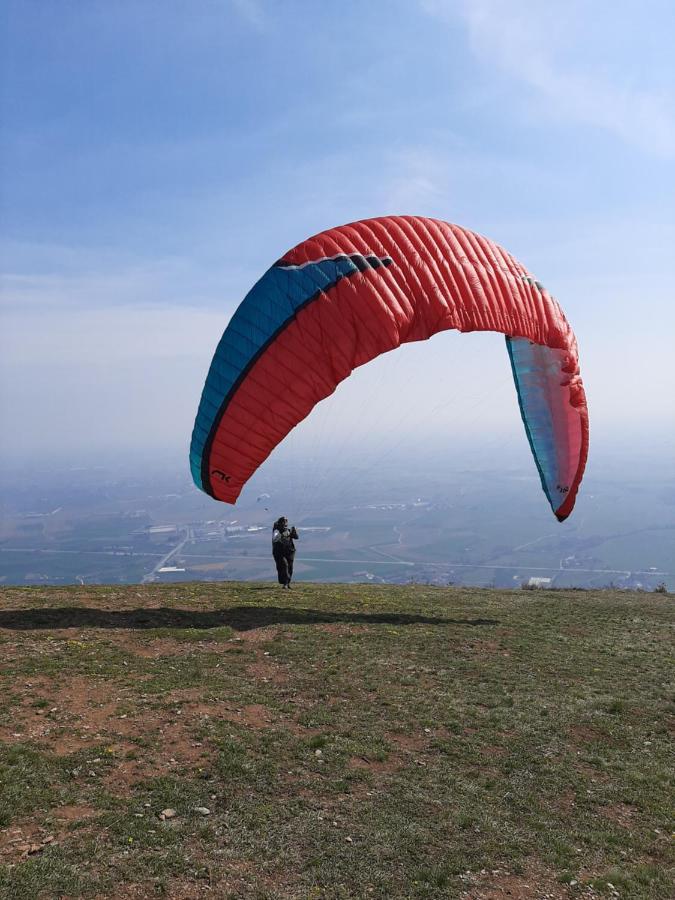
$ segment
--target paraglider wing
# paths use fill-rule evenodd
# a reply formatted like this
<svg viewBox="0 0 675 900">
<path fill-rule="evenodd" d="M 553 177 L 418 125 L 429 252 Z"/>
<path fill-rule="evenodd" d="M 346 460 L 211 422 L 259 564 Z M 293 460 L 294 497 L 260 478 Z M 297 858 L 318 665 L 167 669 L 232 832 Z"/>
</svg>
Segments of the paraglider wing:
<svg viewBox="0 0 675 900">
<path fill-rule="evenodd" d="M 194 483 L 216 499 L 234 503 L 247 480 L 289 431 L 357 367 L 406 342 L 420 341 L 446 329 L 495 331 L 505 334 L 522 416 L 543 487 L 555 514 L 561 521 L 570 514 L 583 473 L 588 447 L 588 413 L 580 375 L 575 337 L 557 302 L 512 256 L 491 241 L 456 225 L 421 217 L 393 216 L 356 222 L 326 231 L 297 245 L 267 271 L 241 302 L 220 340 L 207 377 L 193 431 L 190 458 Z"/>
</svg>

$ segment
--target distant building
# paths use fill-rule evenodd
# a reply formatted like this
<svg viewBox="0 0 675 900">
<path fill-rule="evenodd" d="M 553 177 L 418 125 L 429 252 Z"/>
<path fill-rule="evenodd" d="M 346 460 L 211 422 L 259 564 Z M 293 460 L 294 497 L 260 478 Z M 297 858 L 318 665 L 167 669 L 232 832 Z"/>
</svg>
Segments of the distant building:
<svg viewBox="0 0 675 900">
<path fill-rule="evenodd" d="M 184 568 L 173 566 L 164 566 L 157 570 L 159 574 L 165 573 L 169 573 L 184 572 L 187 570 Z"/>
<path fill-rule="evenodd" d="M 530 577 L 527 582 L 527 587 L 534 588 L 546 588 L 551 586 L 552 582 L 552 578 L 542 577 Z"/>
<path fill-rule="evenodd" d="M 165 541 L 173 538 L 178 535 L 178 526 L 174 525 L 159 525 L 155 526 L 147 526 L 146 531 L 151 541 L 155 543 Z"/>
</svg>

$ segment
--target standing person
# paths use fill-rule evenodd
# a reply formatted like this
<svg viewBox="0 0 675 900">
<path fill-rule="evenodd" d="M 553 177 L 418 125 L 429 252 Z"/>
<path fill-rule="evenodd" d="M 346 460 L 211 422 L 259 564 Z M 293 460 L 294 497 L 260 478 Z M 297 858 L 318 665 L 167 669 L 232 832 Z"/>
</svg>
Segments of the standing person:
<svg viewBox="0 0 675 900">
<path fill-rule="evenodd" d="M 273 554 L 277 569 L 279 583 L 285 588 L 290 589 L 293 572 L 293 567 L 295 552 L 294 540 L 298 540 L 298 534 L 295 526 L 289 527 L 287 517 L 281 517 L 273 524 L 273 531 L 272 544 Z"/>
</svg>

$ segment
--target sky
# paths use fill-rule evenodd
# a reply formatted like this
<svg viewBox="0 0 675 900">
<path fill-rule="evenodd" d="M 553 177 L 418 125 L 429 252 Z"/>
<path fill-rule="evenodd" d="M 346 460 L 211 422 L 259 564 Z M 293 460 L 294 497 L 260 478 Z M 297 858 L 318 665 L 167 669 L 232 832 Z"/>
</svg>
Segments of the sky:
<svg viewBox="0 0 675 900">
<path fill-rule="evenodd" d="M 591 453 L 652 437 L 659 454 L 675 459 L 675 58 L 675 5 L 670 1 L 386 0 L 319 2 L 284 0 L 62 0 L 3 0 L 0 101 L 3 126 L 1 139 L 0 460 L 77 457 L 78 463 L 139 449 L 186 456 L 199 395 L 216 344 L 235 307 L 268 266 L 294 244 L 325 228 L 371 215 L 414 214 L 442 218 L 485 234 L 515 254 L 556 295 L 577 335 L 591 418 Z M 389 444 L 393 435 L 433 442 L 465 441 L 528 453 L 501 336 L 445 334 L 397 351 L 358 371 L 298 429 L 289 446 L 301 453 L 320 435 Z"/>
</svg>

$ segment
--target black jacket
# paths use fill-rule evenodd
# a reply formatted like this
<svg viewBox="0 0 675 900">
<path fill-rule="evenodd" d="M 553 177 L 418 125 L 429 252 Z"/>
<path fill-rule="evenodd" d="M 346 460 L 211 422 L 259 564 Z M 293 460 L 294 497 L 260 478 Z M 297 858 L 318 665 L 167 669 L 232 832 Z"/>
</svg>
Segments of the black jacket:
<svg viewBox="0 0 675 900">
<path fill-rule="evenodd" d="M 290 529 L 288 527 L 282 530 L 274 528 L 273 533 L 272 544 L 273 552 L 279 552 L 286 553 L 295 552 L 294 539 L 298 539 L 298 534 L 296 529 L 293 525 Z"/>
</svg>

